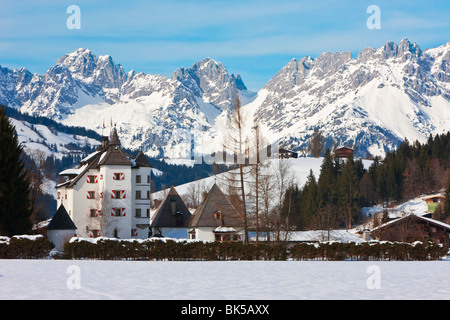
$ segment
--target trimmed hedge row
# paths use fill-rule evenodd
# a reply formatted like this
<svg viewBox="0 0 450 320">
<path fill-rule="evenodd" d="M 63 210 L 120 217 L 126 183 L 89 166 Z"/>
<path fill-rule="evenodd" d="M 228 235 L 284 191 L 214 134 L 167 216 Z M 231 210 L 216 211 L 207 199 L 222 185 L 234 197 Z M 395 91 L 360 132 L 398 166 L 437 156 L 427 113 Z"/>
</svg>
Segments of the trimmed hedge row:
<svg viewBox="0 0 450 320">
<path fill-rule="evenodd" d="M 46 258 L 54 247 L 54 245 L 47 239 L 42 236 L 19 236 L 10 238 L 5 237 L 1 237 L 0 242 L 0 259 L 35 259 Z"/>
<path fill-rule="evenodd" d="M 282 243 L 271 243 L 245 244 L 241 242 L 196 242 L 165 240 L 152 240 L 152 239 L 137 241 L 109 239 L 99 239 L 94 243 L 80 239 L 67 244 L 61 257 L 65 259 L 133 260 L 158 260 L 181 261 L 197 260 L 205 261 L 244 260 L 265 260 L 280 261 L 289 259 L 296 260 L 324 260 L 333 261 L 352 260 L 356 261 L 371 260 L 411 261 L 416 260 L 437 260 L 447 255 L 448 247 L 431 243 L 424 243 L 418 242 L 413 244 L 405 243 L 377 242 L 353 243 L 301 243 L 288 247 Z"/>
<path fill-rule="evenodd" d="M 335 243 L 331 243 L 309 244 L 308 243 L 296 244 L 290 250 L 291 258 L 295 260 L 325 260 L 334 261 L 347 260 L 362 261 L 366 260 L 377 261 L 415 261 L 438 260 L 447 255 L 448 251 L 448 247 L 444 245 L 439 245 L 432 242 L 426 243 L 419 242 L 413 243 L 385 242 L 342 243 Z"/>
<path fill-rule="evenodd" d="M 195 260 L 212 261 L 235 260 L 287 260 L 287 252 L 285 246 L 280 244 L 268 244 L 246 245 L 241 242 L 207 242 L 195 241 L 195 242 L 167 240 L 154 240 L 150 239 L 141 241 L 106 239 L 100 239 L 95 243 L 88 241 L 78 239 L 74 241 L 66 244 L 61 258 L 68 259 L 89 259 L 112 260 L 158 260 L 181 261 Z"/>
<path fill-rule="evenodd" d="M 282 243 L 271 243 L 245 244 L 241 242 L 215 242 L 160 240 L 151 239 L 143 240 L 124 240 L 101 238 L 94 242 L 78 239 L 66 244 L 63 253 L 54 257 L 65 259 L 131 260 L 154 260 L 185 261 L 194 260 L 203 261 L 254 260 L 281 261 L 290 259 L 295 260 L 319 260 L 338 261 L 347 260 L 362 261 L 366 260 L 377 261 L 415 261 L 438 260 L 447 255 L 449 247 L 430 242 L 426 243 L 418 242 L 414 243 L 384 242 L 344 243 L 334 242 L 312 243 L 300 243 L 289 247 Z M 47 258 L 54 246 L 49 240 L 41 236 L 20 236 L 10 238 L 0 237 L 0 259 L 36 259 Z"/>
</svg>

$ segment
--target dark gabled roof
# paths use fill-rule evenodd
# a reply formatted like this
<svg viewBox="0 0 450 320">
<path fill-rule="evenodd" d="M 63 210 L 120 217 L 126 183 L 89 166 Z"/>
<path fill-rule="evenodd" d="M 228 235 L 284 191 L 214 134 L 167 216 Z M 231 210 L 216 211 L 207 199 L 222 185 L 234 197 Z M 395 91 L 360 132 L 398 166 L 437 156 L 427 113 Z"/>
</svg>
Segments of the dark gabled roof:
<svg viewBox="0 0 450 320">
<path fill-rule="evenodd" d="M 118 138 L 116 129 L 114 127 L 112 134 L 111 142 L 108 144 L 99 148 L 98 150 L 92 153 L 83 159 L 78 167 L 79 173 L 70 180 L 67 181 L 56 186 L 59 187 L 65 185 L 69 188 L 73 187 L 84 175 L 89 169 L 97 168 L 104 165 L 120 165 L 133 166 L 130 156 L 124 151 L 120 147 L 120 142 Z M 77 170 L 73 168 L 74 172 Z"/>
<path fill-rule="evenodd" d="M 199 206 L 191 218 L 188 225 L 190 227 L 244 227 L 244 221 L 234 206 L 229 201 L 225 195 L 216 184 L 214 184 L 203 203 Z M 220 219 L 216 214 L 220 213 Z"/>
<path fill-rule="evenodd" d="M 56 212 L 53 217 L 49 224 L 47 226 L 47 230 L 75 230 L 77 229 L 71 218 L 69 216 L 64 206 L 62 205 L 61 205 Z"/>
<path fill-rule="evenodd" d="M 188 222 L 191 217 L 191 213 L 178 193 L 174 187 L 172 186 L 162 203 L 161 203 L 153 217 L 150 227 L 159 228 L 163 227 L 167 228 L 186 227 Z M 176 203 L 175 204 L 175 214 L 173 214 L 172 207 L 172 202 Z"/>
<path fill-rule="evenodd" d="M 100 156 L 98 164 L 99 166 L 108 165 L 132 165 L 132 162 L 131 162 L 129 157 L 123 150 L 119 148 L 111 147 L 113 145 L 109 145 L 105 153 Z"/>
<path fill-rule="evenodd" d="M 151 167 L 150 163 L 149 163 L 147 158 L 143 152 L 141 151 L 139 151 L 139 152 L 135 159 L 136 165 L 136 166 L 141 167 Z"/>
<path fill-rule="evenodd" d="M 396 219 L 388 222 L 375 228 L 375 229 L 371 230 L 371 232 L 375 232 L 382 229 L 386 228 L 391 227 L 391 226 L 409 219 L 416 219 L 420 221 L 422 221 L 447 230 L 450 231 L 450 225 L 440 221 L 430 218 L 422 216 L 417 215 L 413 213 L 411 213 L 401 218 Z"/>
</svg>

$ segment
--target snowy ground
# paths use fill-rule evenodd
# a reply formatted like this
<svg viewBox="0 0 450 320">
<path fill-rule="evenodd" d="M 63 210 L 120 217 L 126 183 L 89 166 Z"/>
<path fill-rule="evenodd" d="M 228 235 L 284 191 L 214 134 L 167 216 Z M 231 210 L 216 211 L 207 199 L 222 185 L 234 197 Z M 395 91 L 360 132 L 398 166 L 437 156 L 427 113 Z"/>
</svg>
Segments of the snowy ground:
<svg viewBox="0 0 450 320">
<path fill-rule="evenodd" d="M 297 261 L 275 262 L 250 261 L 232 262 L 147 262 L 125 261 L 85 261 L 49 260 L 0 260 L 0 300 L 9 299 L 43 300 L 64 299 L 102 299 L 191 300 L 252 300 L 353 299 L 399 300 L 408 299 L 447 299 L 450 295 L 450 261 L 416 262 L 329 262 L 317 261 L 303 262 Z"/>
</svg>

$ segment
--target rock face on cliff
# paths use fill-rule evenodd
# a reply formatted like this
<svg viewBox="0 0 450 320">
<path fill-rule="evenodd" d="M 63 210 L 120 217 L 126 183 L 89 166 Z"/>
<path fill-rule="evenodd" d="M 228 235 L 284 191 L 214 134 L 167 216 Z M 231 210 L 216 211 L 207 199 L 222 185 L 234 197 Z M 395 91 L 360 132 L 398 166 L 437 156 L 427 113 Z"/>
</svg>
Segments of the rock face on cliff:
<svg viewBox="0 0 450 320">
<path fill-rule="evenodd" d="M 440 47 L 422 51 L 416 43 L 412 44 L 406 38 L 398 44 L 389 41 L 379 49 L 366 48 L 354 59 L 349 52 L 335 53 L 324 53 L 314 59 L 308 57 L 292 60 L 270 80 L 258 94 L 260 103 L 251 105 L 251 113 L 271 131 L 271 136 L 297 148 L 304 148 L 315 129 L 320 130 L 327 139 L 328 147 L 339 145 L 355 146 L 359 155 L 363 156 L 368 152 L 374 155 L 381 155 L 394 148 L 404 139 L 425 141 L 430 134 L 442 133 L 450 130 L 450 43 Z"/>
<path fill-rule="evenodd" d="M 314 130 L 320 130 L 327 139 L 327 146 L 344 145 L 355 147 L 359 156 L 380 155 L 395 148 L 404 139 L 425 141 L 429 135 L 450 131 L 450 42 L 440 47 L 425 50 L 405 39 L 399 43 L 387 42 L 380 49 L 366 48 L 355 57 L 348 52 L 324 53 L 315 58 L 307 57 L 292 60 L 281 70 L 257 93 L 248 92 L 240 75 L 231 75 L 221 63 L 208 58 L 187 68 L 181 67 L 170 77 L 126 71 L 109 56 L 97 56 L 88 49 L 78 49 L 61 57 L 44 75 L 34 74 L 25 69 L 16 70 L 0 67 L 0 102 L 28 113 L 48 117 L 69 125 L 84 126 L 102 133 L 104 122 L 108 128 L 111 122 L 116 124 L 121 135 L 123 145 L 130 148 L 142 148 L 149 156 L 184 157 L 189 156 L 192 143 L 190 134 L 214 139 L 223 128 L 224 120 L 233 109 L 235 97 L 240 96 L 248 104 L 243 107 L 250 116 L 250 126 L 258 120 L 270 142 L 278 140 L 295 149 L 305 149 Z"/>
</svg>

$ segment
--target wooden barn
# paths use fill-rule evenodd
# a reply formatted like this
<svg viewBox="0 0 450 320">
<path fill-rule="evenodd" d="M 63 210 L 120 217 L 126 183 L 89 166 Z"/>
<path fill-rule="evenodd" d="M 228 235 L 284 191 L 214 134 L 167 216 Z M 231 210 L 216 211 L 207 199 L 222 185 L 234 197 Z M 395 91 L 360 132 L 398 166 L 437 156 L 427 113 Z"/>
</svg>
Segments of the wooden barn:
<svg viewBox="0 0 450 320">
<path fill-rule="evenodd" d="M 279 148 L 279 158 L 281 159 L 294 158 L 298 158 L 298 153 L 294 151 L 283 148 Z"/>
<path fill-rule="evenodd" d="M 347 147 L 343 146 L 343 147 L 336 148 L 333 153 L 333 156 L 337 158 L 347 158 L 354 153 L 354 149 Z"/>
<path fill-rule="evenodd" d="M 422 242 L 431 241 L 440 244 L 445 244 L 450 245 L 449 239 L 450 233 L 450 225 L 444 223 L 433 219 L 413 214 L 406 215 L 408 216 L 393 220 L 374 229 L 371 232 L 372 237 L 381 241 L 394 241 L 411 243 L 417 241 L 424 241 Z"/>
</svg>

